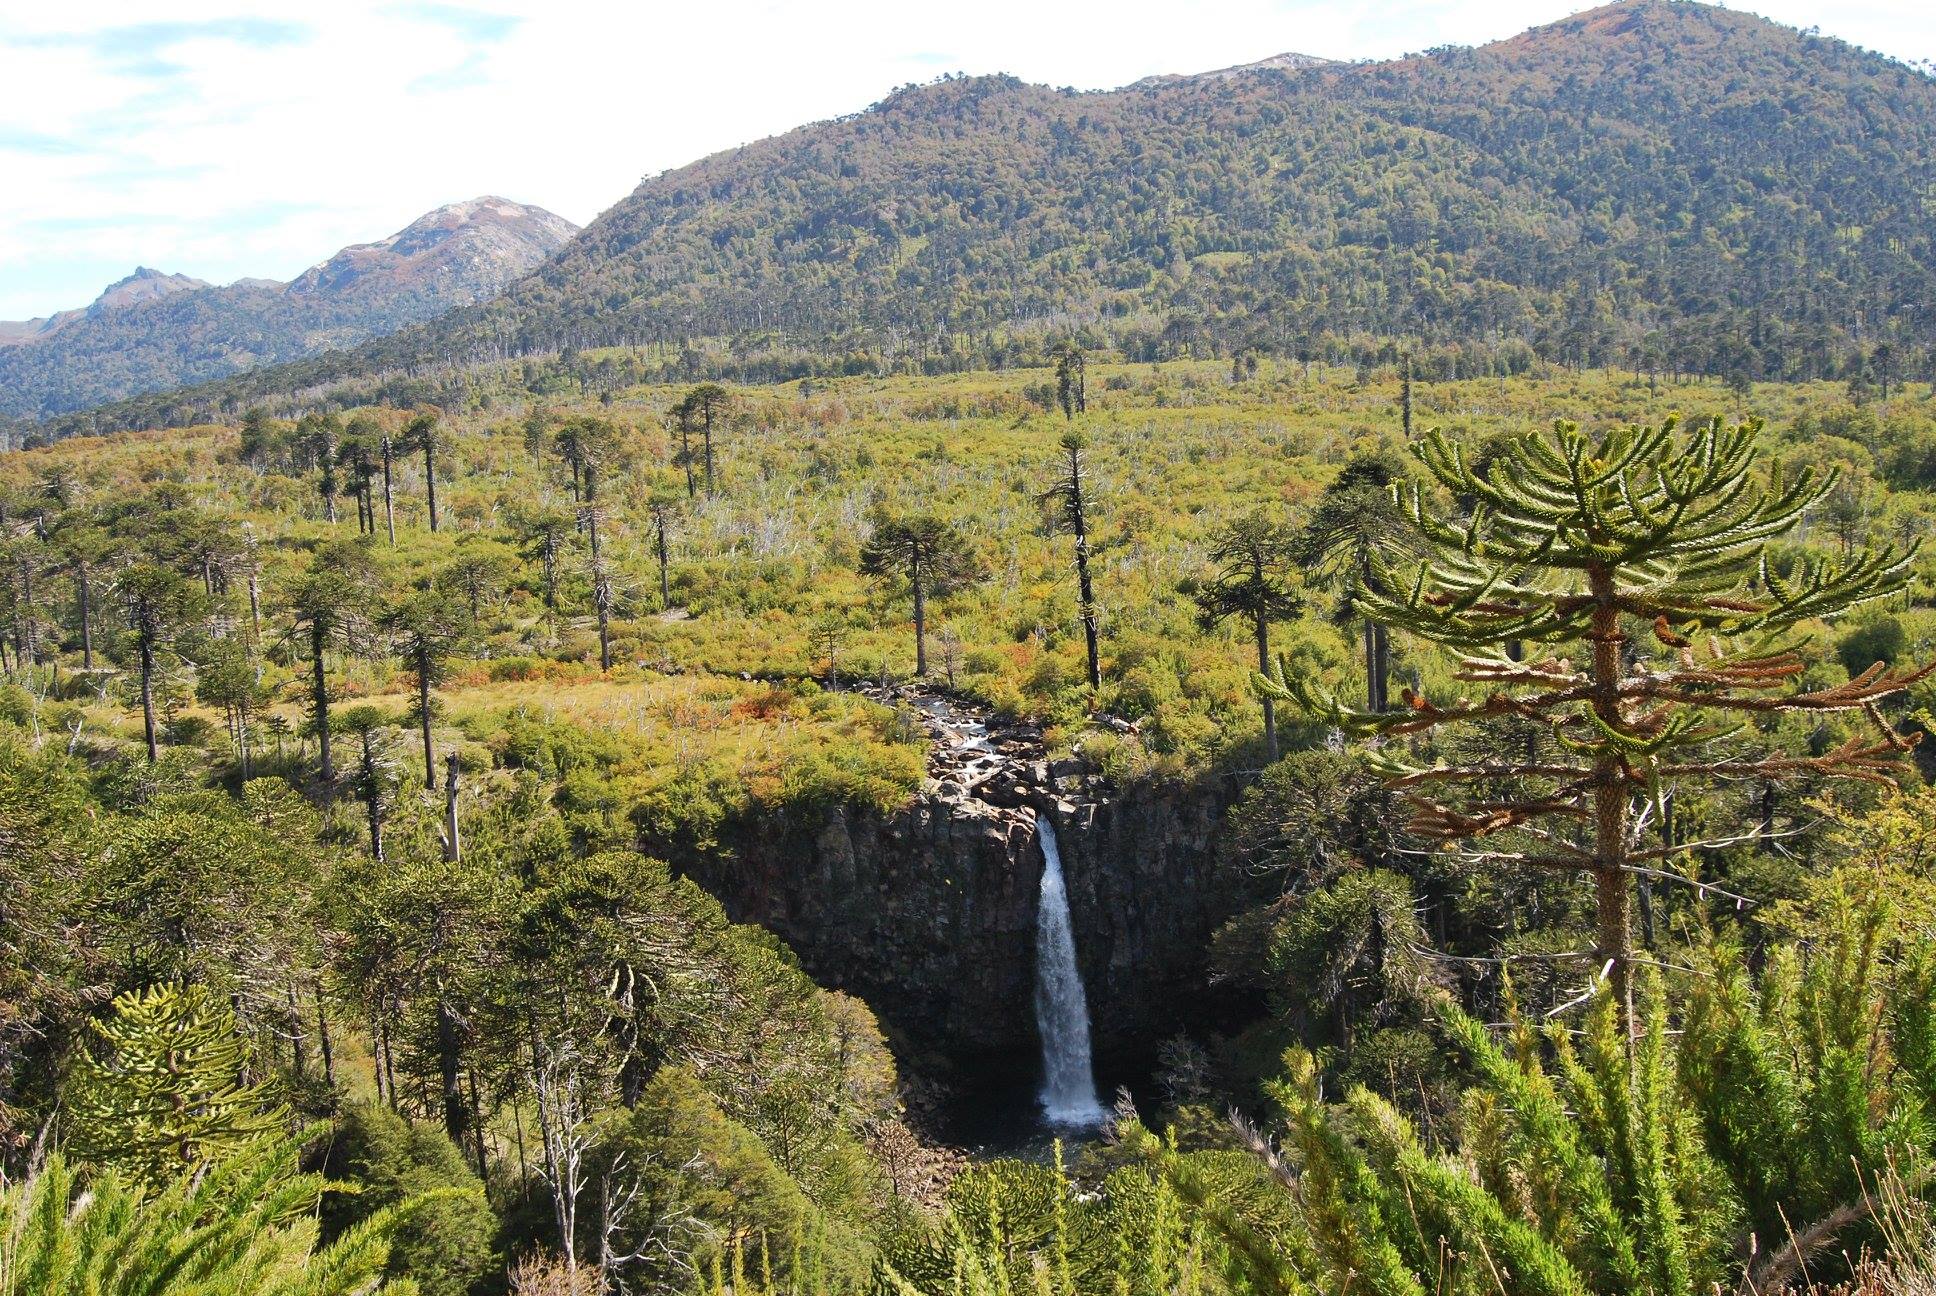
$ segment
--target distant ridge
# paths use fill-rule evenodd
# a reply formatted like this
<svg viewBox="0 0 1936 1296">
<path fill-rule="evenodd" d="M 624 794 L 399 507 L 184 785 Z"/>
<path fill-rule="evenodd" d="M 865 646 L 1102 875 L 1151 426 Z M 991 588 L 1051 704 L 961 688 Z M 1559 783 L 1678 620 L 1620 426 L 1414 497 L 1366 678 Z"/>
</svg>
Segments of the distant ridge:
<svg viewBox="0 0 1936 1296">
<path fill-rule="evenodd" d="M 1202 80 L 1220 80 L 1246 73 L 1271 70 L 1294 71 L 1335 65 L 1337 61 L 1317 56 L 1293 52 L 1286 52 L 1264 59 L 1205 72 L 1186 74 L 1162 74 L 1144 78 L 1132 84 L 1129 88 L 1140 88 L 1181 81 Z"/>
<path fill-rule="evenodd" d="M 492 277 L 502 267 L 528 268 L 563 245 L 578 228 L 548 211 L 489 196 L 436 208 L 389 237 L 375 242 L 348 246 L 289 283 L 288 292 L 299 295 L 329 295 L 364 290 L 382 281 L 396 286 L 439 277 Z"/>
<path fill-rule="evenodd" d="M 564 245 L 577 228 L 549 211 L 489 196 L 436 208 L 385 239 L 344 248 L 287 284 L 264 278 L 245 278 L 225 287 L 143 267 L 109 287 L 89 306 L 30 321 L 0 323 L 0 414 L 41 418 L 107 401 L 294 359 L 377 336 L 490 296 Z"/>
<path fill-rule="evenodd" d="M 1884 341 L 1907 372 L 1936 365 L 1936 81 L 1910 66 L 1729 9 L 1671 0 L 1623 0 L 1488 46 L 1440 49 L 1384 63 L 1321 63 L 1296 55 L 1097 93 L 1060 91 L 1001 76 L 954 78 L 894 92 L 865 113 L 800 128 L 651 177 L 499 296 L 347 350 L 62 421 L 54 432 L 222 416 L 252 404 L 366 398 L 394 374 L 422 393 L 432 373 L 461 401 L 464 364 L 612 346 L 636 348 L 634 373 L 770 381 L 827 372 L 935 371 L 1022 363 L 1064 333 L 1140 362 L 1245 351 L 1376 360 L 1408 350 L 1426 373 L 1517 372 L 1538 361 L 1663 368 L 1751 378 L 1840 375 Z"/>
<path fill-rule="evenodd" d="M 1294 52 L 1285 52 L 1265 59 L 1199 74 L 1203 78 L 1222 78 L 1241 73 L 1270 70 L 1294 71 L 1309 68 L 1335 65 L 1336 61 L 1318 56 Z"/>
<path fill-rule="evenodd" d="M 15 344 L 46 338 L 77 321 L 110 310 L 126 308 L 162 298 L 172 293 L 210 287 L 206 281 L 179 274 L 169 274 L 145 267 L 137 267 L 132 274 L 108 286 L 88 307 L 59 312 L 52 316 L 17 322 L 0 321 L 0 346 Z"/>
</svg>

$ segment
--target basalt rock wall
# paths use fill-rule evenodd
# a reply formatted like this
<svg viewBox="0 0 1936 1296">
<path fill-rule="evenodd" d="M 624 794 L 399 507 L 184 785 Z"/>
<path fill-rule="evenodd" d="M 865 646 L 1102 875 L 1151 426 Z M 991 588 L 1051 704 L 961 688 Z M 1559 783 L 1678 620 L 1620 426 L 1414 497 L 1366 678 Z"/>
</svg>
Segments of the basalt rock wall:
<svg viewBox="0 0 1936 1296">
<path fill-rule="evenodd" d="M 929 779 L 913 804 L 889 816 L 840 808 L 820 817 L 762 818 L 733 826 L 723 851 L 687 867 L 740 920 L 762 923 L 788 941 L 817 981 L 858 994 L 874 1008 L 914 1068 L 961 1072 L 1033 1066 L 1038 1050 L 1033 1008 L 1036 909 L 1043 859 L 1037 839 L 1037 811 L 1051 817 L 1061 847 L 1100 1064 L 1105 1073 L 1136 1065 L 1158 1041 L 1203 1018 L 1205 953 L 1210 936 L 1239 901 L 1219 859 L 1219 824 L 1235 790 L 1223 783 L 1169 790 L 1105 790 L 1078 761 L 1044 762 L 1039 734 L 1025 726 L 996 726 L 941 698 L 916 697 L 935 744 Z"/>
</svg>

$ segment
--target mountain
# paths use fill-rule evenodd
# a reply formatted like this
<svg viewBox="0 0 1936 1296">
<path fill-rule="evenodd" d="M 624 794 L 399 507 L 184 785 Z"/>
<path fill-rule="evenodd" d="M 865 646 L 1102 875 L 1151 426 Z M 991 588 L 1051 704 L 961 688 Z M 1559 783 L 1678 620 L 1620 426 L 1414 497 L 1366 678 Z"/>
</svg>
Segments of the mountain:
<svg viewBox="0 0 1936 1296">
<path fill-rule="evenodd" d="M 360 294 L 400 296 L 426 292 L 484 296 L 558 250 L 577 230 L 576 226 L 546 210 L 486 197 L 437 208 L 381 242 L 349 246 L 292 281 L 287 290 L 293 295 L 339 297 Z"/>
<path fill-rule="evenodd" d="M 112 310 L 121 309 L 160 299 L 172 293 L 212 287 L 205 281 L 181 274 L 171 274 L 140 266 L 132 274 L 108 286 L 89 307 L 59 312 L 52 316 L 23 321 L 0 321 L 0 347 L 46 338 L 77 321 Z"/>
<path fill-rule="evenodd" d="M 1309 67 L 1334 66 L 1336 61 L 1317 56 L 1291 52 L 1286 52 L 1264 59 L 1207 72 L 1187 75 L 1167 74 L 1149 77 L 1134 83 L 1129 89 L 1141 89 L 1180 81 L 1220 79 L 1255 71 L 1270 69 L 1293 71 Z"/>
<path fill-rule="evenodd" d="M 89 306 L 39 320 L 0 324 L 0 414 L 43 417 L 149 391 L 217 378 L 262 364 L 275 364 L 365 340 L 489 297 L 563 246 L 577 227 L 550 212 L 493 196 L 439 207 L 384 240 L 345 248 L 288 283 L 254 277 L 220 288 L 194 278 L 144 268 L 111 286 Z"/>
<path fill-rule="evenodd" d="M 637 346 L 652 373 L 769 379 L 845 368 L 934 370 L 1017 362 L 1063 331 L 1141 361 L 1242 350 L 1379 359 L 1404 346 L 1429 374 L 1522 368 L 1534 361 L 1645 365 L 1756 378 L 1836 373 L 1886 339 L 1896 363 L 1928 363 L 1936 297 L 1936 80 L 1899 62 L 1731 10 L 1669 0 L 1626 0 L 1481 48 L 1446 48 L 1392 62 L 1343 64 L 1293 57 L 1096 93 L 1054 90 L 999 76 L 952 79 L 899 91 L 857 116 L 811 125 L 650 178 L 501 296 L 357 348 L 74 421 L 98 427 L 198 416 L 346 381 L 371 389 L 383 374 L 606 345 Z"/>
</svg>

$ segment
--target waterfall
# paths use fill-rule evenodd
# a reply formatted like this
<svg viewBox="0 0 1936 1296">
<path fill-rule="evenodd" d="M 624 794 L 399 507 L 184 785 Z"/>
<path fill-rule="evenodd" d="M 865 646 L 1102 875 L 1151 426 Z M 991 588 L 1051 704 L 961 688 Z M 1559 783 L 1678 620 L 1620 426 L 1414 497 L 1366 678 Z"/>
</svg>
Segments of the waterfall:
<svg viewBox="0 0 1936 1296">
<path fill-rule="evenodd" d="M 1065 879 L 1056 836 L 1047 816 L 1037 813 L 1038 838 L 1045 861 L 1038 906 L 1036 1012 L 1043 1051 L 1044 1077 L 1040 1098 L 1044 1115 L 1051 1125 L 1083 1128 L 1101 1125 L 1109 1116 L 1098 1099 L 1093 1070 L 1088 1007 L 1076 955 Z"/>
</svg>

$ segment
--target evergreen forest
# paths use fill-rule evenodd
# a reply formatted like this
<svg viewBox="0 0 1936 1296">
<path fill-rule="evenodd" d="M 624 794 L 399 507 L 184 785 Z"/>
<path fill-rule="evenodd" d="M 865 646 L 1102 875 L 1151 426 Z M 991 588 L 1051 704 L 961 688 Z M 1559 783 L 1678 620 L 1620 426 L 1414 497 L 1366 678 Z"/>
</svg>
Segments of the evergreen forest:
<svg viewBox="0 0 1936 1296">
<path fill-rule="evenodd" d="M 238 291 L 198 286 L 0 346 L 0 709 L 0 1296 L 1909 1296 L 1936 1291 L 1936 550 L 1936 84 L 1926 69 L 1716 6 L 1625 0 L 1493 44 L 1352 64 L 1300 56 L 1089 93 L 958 75 L 647 179 L 582 231 L 549 234 L 458 295 L 429 261 L 352 332 L 235 345 Z"/>
</svg>

